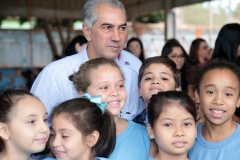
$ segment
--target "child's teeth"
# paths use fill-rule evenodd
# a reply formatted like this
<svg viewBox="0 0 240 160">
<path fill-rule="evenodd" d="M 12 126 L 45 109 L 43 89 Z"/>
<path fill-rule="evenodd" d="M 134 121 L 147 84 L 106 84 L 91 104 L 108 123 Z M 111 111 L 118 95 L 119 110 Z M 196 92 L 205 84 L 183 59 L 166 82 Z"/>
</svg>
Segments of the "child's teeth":
<svg viewBox="0 0 240 160">
<path fill-rule="evenodd" d="M 211 110 L 216 114 L 222 114 L 223 112 L 224 111 L 215 110 Z"/>
<path fill-rule="evenodd" d="M 118 104 L 118 101 L 113 101 L 115 102 L 109 102 L 113 104 Z"/>
</svg>

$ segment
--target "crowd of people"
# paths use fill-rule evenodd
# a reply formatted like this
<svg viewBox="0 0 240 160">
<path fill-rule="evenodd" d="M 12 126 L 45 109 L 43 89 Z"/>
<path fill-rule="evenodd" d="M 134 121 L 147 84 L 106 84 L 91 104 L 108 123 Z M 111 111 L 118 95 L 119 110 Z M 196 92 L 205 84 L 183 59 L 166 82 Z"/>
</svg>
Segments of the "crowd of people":
<svg viewBox="0 0 240 160">
<path fill-rule="evenodd" d="M 144 50 L 141 40 L 136 37 L 130 39 L 126 44 L 127 34 L 127 24 L 126 11 L 122 3 L 118 0 L 87 0 L 83 8 L 83 31 L 84 37 L 77 37 L 66 49 L 66 57 L 52 62 L 43 69 L 34 80 L 30 92 L 22 90 L 7 90 L 0 93 L 0 160 L 109 160 L 222 160 L 238 160 L 240 156 L 240 125 L 240 115 L 237 109 L 240 105 L 240 70 L 239 66 L 240 46 L 240 24 L 234 23 L 223 26 L 218 36 L 212 53 L 204 39 L 198 38 L 192 42 L 189 53 L 185 51 L 180 42 L 175 39 L 168 40 L 162 50 L 162 55 L 145 59 Z M 84 39 L 84 43 L 78 41 Z M 124 51 L 125 43 L 127 47 Z"/>
</svg>

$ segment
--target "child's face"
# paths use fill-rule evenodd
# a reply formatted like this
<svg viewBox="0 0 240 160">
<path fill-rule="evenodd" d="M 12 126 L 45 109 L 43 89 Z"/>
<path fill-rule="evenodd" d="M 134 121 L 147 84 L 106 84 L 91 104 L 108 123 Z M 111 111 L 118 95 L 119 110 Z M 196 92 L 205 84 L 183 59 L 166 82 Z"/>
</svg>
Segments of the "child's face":
<svg viewBox="0 0 240 160">
<path fill-rule="evenodd" d="M 74 127 L 73 122 L 68 119 L 63 115 L 60 114 L 60 115 L 53 117 L 52 122 L 52 126 L 50 144 L 53 152 L 57 159 L 65 160 L 76 159 L 84 159 L 89 158 L 91 148 L 88 147 L 85 142 L 85 139 L 79 130 L 77 130 L 75 126 Z"/>
<path fill-rule="evenodd" d="M 196 134 L 196 125 L 193 116 L 188 112 L 184 109 L 184 107 L 176 103 L 172 103 L 164 109 L 158 118 L 155 123 L 155 126 L 152 128 L 149 124 L 148 126 L 148 130 L 150 138 L 154 138 L 158 146 L 159 153 L 163 154 L 172 155 L 177 155 L 175 154 L 181 155 L 186 154 L 189 149 L 193 146 L 195 140 Z"/>
<path fill-rule="evenodd" d="M 139 93 L 142 97 L 145 103 L 146 107 L 147 107 L 148 104 L 150 99 L 153 94 L 157 94 L 158 92 L 174 90 L 180 90 L 180 87 L 175 87 L 176 84 L 174 79 L 172 71 L 166 66 L 163 64 L 152 64 L 147 68 L 146 68 L 143 74 L 143 77 L 142 77 L 139 89 Z"/>
<path fill-rule="evenodd" d="M 119 114 L 121 110 L 124 106 L 127 96 L 126 89 L 125 91 L 124 84 L 124 80 L 118 68 L 108 65 L 104 65 L 97 68 L 99 69 L 92 70 L 91 75 L 91 81 L 92 81 L 91 85 L 87 88 L 87 93 L 88 93 L 93 96 L 96 95 L 102 95 L 102 101 L 108 103 L 107 109 L 115 116 Z"/>
<path fill-rule="evenodd" d="M 12 120 L 9 125 L 9 138 L 6 143 L 11 143 L 12 148 L 13 147 L 17 150 L 21 152 L 24 152 L 28 154 L 35 153 L 42 151 L 45 147 L 49 136 L 49 129 L 47 123 L 46 124 L 47 118 L 47 112 L 43 104 L 36 98 L 29 96 L 27 96 L 27 97 L 18 101 L 13 112 L 13 116 Z"/>
<path fill-rule="evenodd" d="M 232 122 L 232 115 L 234 114 L 236 107 L 240 105 L 239 96 L 239 81 L 236 75 L 231 71 L 227 69 L 215 69 L 207 72 L 204 76 L 200 84 L 199 88 L 200 92 L 195 92 L 196 94 L 196 99 L 200 101 L 200 106 L 204 114 L 206 123 L 209 122 L 212 124 L 219 125 L 223 124 L 227 122 Z"/>
</svg>

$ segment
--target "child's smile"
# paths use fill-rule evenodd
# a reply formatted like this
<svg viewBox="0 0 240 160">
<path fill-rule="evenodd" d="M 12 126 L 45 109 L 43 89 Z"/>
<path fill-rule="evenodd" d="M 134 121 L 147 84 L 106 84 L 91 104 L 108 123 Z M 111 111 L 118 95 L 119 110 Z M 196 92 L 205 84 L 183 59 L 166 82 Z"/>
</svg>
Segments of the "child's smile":
<svg viewBox="0 0 240 160">
<path fill-rule="evenodd" d="M 215 69 L 207 72 L 204 76 L 201 82 L 200 87 L 200 106 L 204 114 L 206 119 L 206 123 L 211 121 L 211 124 L 219 125 L 224 123 L 227 122 L 232 122 L 232 116 L 234 113 L 237 106 L 239 106 L 239 83 L 238 79 L 235 74 L 231 71 L 227 69 Z"/>
<path fill-rule="evenodd" d="M 87 92 L 91 95 L 101 95 L 102 97 L 102 101 L 108 103 L 107 109 L 114 115 L 117 116 L 120 112 L 121 110 L 124 106 L 127 96 L 126 89 L 125 91 L 124 84 L 124 80 L 121 73 L 118 68 L 108 65 L 104 65 L 94 70 L 92 70 L 91 74 L 92 82 L 90 86 L 88 87 Z"/>
</svg>

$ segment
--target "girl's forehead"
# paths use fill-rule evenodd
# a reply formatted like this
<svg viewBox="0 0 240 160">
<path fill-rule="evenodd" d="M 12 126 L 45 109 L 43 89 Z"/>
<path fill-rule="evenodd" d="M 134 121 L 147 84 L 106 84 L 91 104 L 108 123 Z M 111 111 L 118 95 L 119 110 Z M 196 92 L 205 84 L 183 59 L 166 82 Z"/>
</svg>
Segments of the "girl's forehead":
<svg viewBox="0 0 240 160">
<path fill-rule="evenodd" d="M 213 69 L 208 71 L 204 74 L 200 83 L 200 87 L 202 85 L 206 85 L 206 83 L 210 83 L 209 84 L 213 83 L 217 83 L 221 85 L 228 85 L 235 86 L 235 88 L 239 88 L 240 81 L 236 74 L 232 71 L 229 69 L 220 69 L 216 68 L 218 69 Z"/>
<path fill-rule="evenodd" d="M 96 77 L 96 76 L 108 74 L 113 73 L 119 73 L 122 77 L 123 78 L 122 72 L 121 71 L 118 67 L 110 65 L 111 64 L 103 64 L 105 65 L 101 65 L 96 68 L 92 69 L 90 75 L 91 73 L 91 77 Z"/>
</svg>

